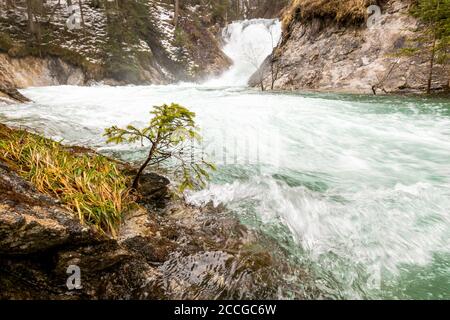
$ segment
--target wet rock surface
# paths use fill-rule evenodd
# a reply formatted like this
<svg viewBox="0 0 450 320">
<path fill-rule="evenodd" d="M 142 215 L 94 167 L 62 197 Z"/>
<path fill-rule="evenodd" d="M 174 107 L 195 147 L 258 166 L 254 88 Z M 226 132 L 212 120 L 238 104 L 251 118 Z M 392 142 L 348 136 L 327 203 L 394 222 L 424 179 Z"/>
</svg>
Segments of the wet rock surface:
<svg viewBox="0 0 450 320">
<path fill-rule="evenodd" d="M 51 57 L 40 58 L 31 56 L 18 58 L 12 57 L 5 53 L 0 53 L 0 87 L 13 88 L 24 88 L 32 86 L 70 85 L 84 85 L 86 80 L 85 76 L 81 68 L 75 67 L 59 58 Z"/>
<path fill-rule="evenodd" d="M 141 190 L 140 192 L 141 196 L 139 202 L 144 205 L 151 207 L 156 207 L 163 208 L 166 204 L 169 199 L 169 189 L 170 181 L 166 178 L 160 175 L 151 172 L 142 174 L 140 185 Z"/>
<path fill-rule="evenodd" d="M 93 235 L 89 228 L 81 226 L 74 214 L 65 209 L 54 199 L 39 193 L 28 183 L 8 169 L 6 165 L 0 163 L 0 253 L 4 255 L 21 255 L 32 254 L 52 249 L 56 247 L 72 243 L 82 243 L 89 240 Z"/>
<path fill-rule="evenodd" d="M 287 255 L 275 242 L 247 228 L 223 208 L 214 208 L 211 204 L 201 208 L 189 206 L 180 200 L 174 200 L 169 197 L 168 180 L 155 174 L 148 174 L 143 180 L 143 198 L 147 204 L 156 201 L 156 206 L 139 206 L 127 215 L 116 240 L 100 235 L 80 224 L 74 215 L 55 200 L 40 193 L 5 166 L 0 165 L 0 299 L 220 299 L 283 298 L 288 291 L 290 298 L 303 298 L 316 293 L 298 289 L 299 278 L 307 282 L 308 276 L 306 271 L 291 264 Z M 68 277 L 67 268 L 72 265 L 79 266 L 81 273 L 81 289 L 69 290 L 66 285 Z M 287 275 L 296 279 L 293 283 L 286 280 Z"/>
<path fill-rule="evenodd" d="M 12 87 L 3 85 L 0 85 L 0 102 L 3 101 L 8 103 L 8 102 L 12 103 L 17 102 L 21 103 L 30 102 L 30 100 L 19 92 L 18 90 Z"/>
</svg>

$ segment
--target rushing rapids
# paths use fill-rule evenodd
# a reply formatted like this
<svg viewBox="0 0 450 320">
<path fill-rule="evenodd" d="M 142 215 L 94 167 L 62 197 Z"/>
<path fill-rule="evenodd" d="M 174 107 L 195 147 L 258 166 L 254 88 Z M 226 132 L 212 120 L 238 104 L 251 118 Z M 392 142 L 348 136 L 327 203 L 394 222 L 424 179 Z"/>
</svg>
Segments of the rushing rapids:
<svg viewBox="0 0 450 320">
<path fill-rule="evenodd" d="M 450 103 L 446 100 L 397 97 L 368 97 L 348 95 L 263 93 L 243 87 L 254 69 L 241 58 L 254 41 L 261 44 L 257 63 L 262 62 L 273 46 L 272 37 L 279 35 L 279 22 L 258 21 L 233 23 L 225 32 L 226 44 L 225 51 L 234 59 L 235 65 L 221 78 L 202 85 L 186 84 L 164 86 L 94 87 L 77 87 L 71 86 L 21 89 L 23 94 L 35 102 L 31 104 L 4 106 L 0 107 L 0 121 L 12 125 L 26 127 L 65 142 L 87 145 L 132 161 L 144 155 L 139 148 L 123 145 L 116 147 L 107 146 L 102 135 L 103 129 L 112 125 L 145 125 L 151 106 L 174 101 L 182 104 L 195 111 L 205 140 L 205 148 L 218 166 L 212 182 L 205 190 L 188 194 L 187 199 L 194 204 L 201 205 L 212 201 L 216 205 L 222 204 L 249 226 L 259 229 L 282 244 L 298 262 L 314 267 L 317 287 L 332 298 L 449 298 L 448 283 L 450 271 Z"/>
</svg>

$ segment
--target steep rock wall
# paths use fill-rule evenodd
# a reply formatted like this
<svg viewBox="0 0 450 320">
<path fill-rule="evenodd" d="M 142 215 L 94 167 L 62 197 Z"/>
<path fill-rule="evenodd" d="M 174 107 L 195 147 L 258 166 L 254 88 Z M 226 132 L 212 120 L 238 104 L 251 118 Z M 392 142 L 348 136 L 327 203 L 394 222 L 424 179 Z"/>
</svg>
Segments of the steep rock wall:
<svg viewBox="0 0 450 320">
<path fill-rule="evenodd" d="M 383 4 L 381 16 L 376 20 L 376 24 L 369 29 L 365 23 L 357 26 L 351 26 L 339 25 L 334 21 L 318 18 L 303 22 L 299 20 L 291 22 L 289 29 L 284 31 L 283 40 L 274 53 L 274 59 L 268 57 L 261 68 L 250 80 L 251 85 L 258 86 L 262 78 L 266 87 L 271 88 L 272 78 L 276 79 L 274 83 L 274 89 L 291 90 L 308 90 L 338 92 L 363 93 L 383 92 L 388 93 L 413 92 L 424 92 L 429 65 L 428 61 L 418 57 L 405 57 L 399 58 L 394 55 L 405 45 L 407 38 L 415 35 L 411 32 L 418 26 L 418 21 L 408 14 L 410 2 L 406 1 L 391 0 Z M 433 90 L 440 90 L 448 87 L 448 75 L 443 67 L 436 64 L 433 85 Z M 276 76 L 272 77 L 272 65 L 274 68 Z"/>
<path fill-rule="evenodd" d="M 23 88 L 34 86 L 45 86 L 66 84 L 69 85 L 84 85 L 86 78 L 82 69 L 71 65 L 58 58 L 46 57 L 48 58 L 39 58 L 30 56 L 21 58 L 13 58 L 6 54 L 0 54 L 0 84 L 6 87 Z"/>
</svg>

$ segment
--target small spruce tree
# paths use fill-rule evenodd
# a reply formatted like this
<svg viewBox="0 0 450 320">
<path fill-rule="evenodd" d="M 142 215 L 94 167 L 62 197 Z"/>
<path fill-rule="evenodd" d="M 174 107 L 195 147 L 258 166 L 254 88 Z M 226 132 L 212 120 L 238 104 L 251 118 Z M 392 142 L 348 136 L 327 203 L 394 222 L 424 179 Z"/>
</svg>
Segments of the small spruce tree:
<svg viewBox="0 0 450 320">
<path fill-rule="evenodd" d="M 147 158 L 140 167 L 133 181 L 132 188 L 138 190 L 140 178 L 147 167 L 170 161 L 175 171 L 174 174 L 180 176 L 181 180 L 180 185 L 180 191 L 187 189 L 193 189 L 197 187 L 203 187 L 210 178 L 208 171 L 215 170 L 215 166 L 203 159 L 203 153 L 199 158 L 195 156 L 194 144 L 200 141 L 201 137 L 195 124 L 195 114 L 184 107 L 177 104 L 165 105 L 159 106 L 155 106 L 151 113 L 153 117 L 150 121 L 148 126 L 142 129 L 129 125 L 124 129 L 114 126 L 105 130 L 105 134 L 108 143 L 134 143 L 140 141 L 143 146 L 144 139 L 150 143 L 149 152 Z"/>
</svg>

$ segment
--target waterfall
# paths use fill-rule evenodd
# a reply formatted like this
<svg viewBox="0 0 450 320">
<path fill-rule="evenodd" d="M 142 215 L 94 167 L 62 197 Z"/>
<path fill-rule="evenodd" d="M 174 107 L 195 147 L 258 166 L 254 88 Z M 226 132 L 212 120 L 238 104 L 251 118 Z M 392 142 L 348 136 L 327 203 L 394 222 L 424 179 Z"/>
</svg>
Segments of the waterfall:
<svg viewBox="0 0 450 320">
<path fill-rule="evenodd" d="M 222 50 L 233 60 L 233 65 L 222 76 L 217 79 L 210 80 L 205 84 L 213 86 L 246 86 L 250 77 L 270 54 L 281 38 L 281 24 L 279 20 L 275 19 L 253 19 L 251 20 L 237 21 L 230 24 L 222 30 L 222 36 L 225 44 Z"/>
</svg>

